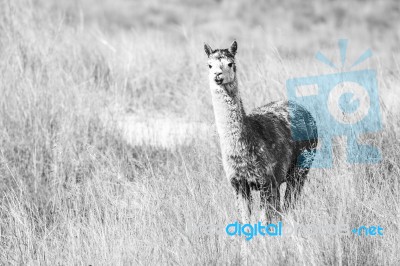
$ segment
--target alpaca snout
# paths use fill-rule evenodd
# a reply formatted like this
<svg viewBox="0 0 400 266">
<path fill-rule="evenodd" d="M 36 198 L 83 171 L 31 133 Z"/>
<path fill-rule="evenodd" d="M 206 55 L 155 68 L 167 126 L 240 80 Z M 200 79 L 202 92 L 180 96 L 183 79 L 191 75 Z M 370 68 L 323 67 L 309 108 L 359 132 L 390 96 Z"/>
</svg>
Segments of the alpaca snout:
<svg viewBox="0 0 400 266">
<path fill-rule="evenodd" d="M 221 74 L 223 73 L 219 73 L 218 75 L 217 73 L 214 79 L 217 84 L 222 84 L 224 79 L 223 75 Z"/>
</svg>

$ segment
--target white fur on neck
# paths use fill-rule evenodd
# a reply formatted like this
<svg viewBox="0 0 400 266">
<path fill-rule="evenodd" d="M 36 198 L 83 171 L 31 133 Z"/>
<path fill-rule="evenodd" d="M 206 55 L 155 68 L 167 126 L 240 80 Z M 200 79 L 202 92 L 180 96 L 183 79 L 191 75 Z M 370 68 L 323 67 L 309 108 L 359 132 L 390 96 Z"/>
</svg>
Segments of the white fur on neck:
<svg viewBox="0 0 400 266">
<path fill-rule="evenodd" d="M 242 137 L 244 129 L 244 119 L 245 113 L 243 108 L 241 99 L 239 94 L 237 80 L 235 79 L 232 83 L 226 84 L 218 85 L 212 80 L 210 81 L 210 85 L 212 96 L 213 105 L 217 129 L 219 134 L 222 154 L 225 155 L 231 155 L 240 154 L 244 147 L 244 143 L 239 139 Z"/>
</svg>

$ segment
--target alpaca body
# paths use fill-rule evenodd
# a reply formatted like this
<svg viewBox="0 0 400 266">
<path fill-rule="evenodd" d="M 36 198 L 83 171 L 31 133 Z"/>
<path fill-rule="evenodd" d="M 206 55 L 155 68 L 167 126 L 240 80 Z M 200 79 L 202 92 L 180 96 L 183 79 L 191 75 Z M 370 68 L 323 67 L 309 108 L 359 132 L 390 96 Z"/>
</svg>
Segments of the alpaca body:
<svg viewBox="0 0 400 266">
<path fill-rule="evenodd" d="M 214 66 L 217 70 L 216 74 L 211 71 L 210 78 L 210 86 L 216 123 L 219 136 L 224 170 L 228 179 L 236 191 L 243 219 L 250 214 L 252 201 L 251 190 L 260 190 L 262 208 L 266 209 L 267 215 L 280 210 L 279 203 L 279 187 L 283 182 L 287 182 L 287 189 L 285 195 L 285 206 L 289 206 L 292 199 L 299 194 L 313 159 L 317 142 L 317 130 L 315 122 L 310 113 L 303 107 L 292 102 L 273 102 L 254 110 L 249 115 L 245 113 L 238 88 L 237 77 L 230 72 L 225 73 Z M 234 57 L 230 58 L 230 50 L 216 50 L 209 54 L 210 60 L 222 69 L 223 65 L 216 63 L 227 55 L 227 62 L 232 62 Z M 307 136 L 307 140 L 295 141 L 292 136 L 291 130 L 296 127 L 301 134 Z M 216 77 L 224 79 L 228 76 L 229 82 L 220 82 Z M 304 150 L 308 152 L 306 157 L 300 157 Z M 228 63 L 233 71 L 236 75 L 236 67 L 232 68 L 232 64 Z"/>
<path fill-rule="evenodd" d="M 239 95 L 232 97 L 224 88 L 218 89 L 212 88 L 212 95 L 217 128 L 219 135 L 224 169 L 228 179 L 232 183 L 238 183 L 245 180 L 252 189 L 258 190 L 276 183 L 279 185 L 287 180 L 290 176 L 289 170 L 294 167 L 293 162 L 297 164 L 297 159 L 304 150 L 311 150 L 317 146 L 317 133 L 314 119 L 306 109 L 299 105 L 285 101 L 273 102 L 255 109 L 247 116 L 244 110 Z M 297 142 L 293 140 L 291 133 L 291 126 L 303 126 L 309 136 L 313 136 L 310 141 Z M 298 125 L 289 123 L 289 111 L 294 113 L 293 121 L 297 121 Z M 304 125 L 309 125 L 307 129 Z"/>
</svg>

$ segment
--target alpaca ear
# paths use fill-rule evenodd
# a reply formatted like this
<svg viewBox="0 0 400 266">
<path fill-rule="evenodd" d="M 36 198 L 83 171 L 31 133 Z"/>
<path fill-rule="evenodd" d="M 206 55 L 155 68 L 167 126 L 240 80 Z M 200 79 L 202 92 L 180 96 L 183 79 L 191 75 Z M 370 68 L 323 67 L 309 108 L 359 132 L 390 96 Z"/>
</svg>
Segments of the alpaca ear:
<svg viewBox="0 0 400 266">
<path fill-rule="evenodd" d="M 233 41 L 229 49 L 229 52 L 233 54 L 234 55 L 236 54 L 237 50 L 237 44 L 236 40 L 234 41 Z"/>
<path fill-rule="evenodd" d="M 209 44 L 204 43 L 204 49 L 207 55 L 208 56 L 213 53 L 213 51 Z"/>
</svg>

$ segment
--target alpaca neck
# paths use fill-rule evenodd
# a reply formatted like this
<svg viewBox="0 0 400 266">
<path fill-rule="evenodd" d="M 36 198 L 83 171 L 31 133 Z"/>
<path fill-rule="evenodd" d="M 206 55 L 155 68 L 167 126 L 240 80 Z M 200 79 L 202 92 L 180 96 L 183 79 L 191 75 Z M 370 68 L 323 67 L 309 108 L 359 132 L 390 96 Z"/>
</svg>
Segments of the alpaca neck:
<svg viewBox="0 0 400 266">
<path fill-rule="evenodd" d="M 239 140 L 242 138 L 244 131 L 244 122 L 245 114 L 239 93 L 237 80 L 235 79 L 232 83 L 220 85 L 217 85 L 215 82 L 211 81 L 211 88 L 213 105 L 217 129 L 220 139 L 222 154 L 237 154 L 242 148 L 243 143 Z"/>
</svg>

